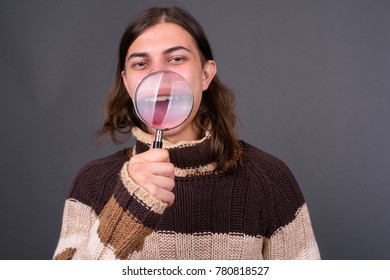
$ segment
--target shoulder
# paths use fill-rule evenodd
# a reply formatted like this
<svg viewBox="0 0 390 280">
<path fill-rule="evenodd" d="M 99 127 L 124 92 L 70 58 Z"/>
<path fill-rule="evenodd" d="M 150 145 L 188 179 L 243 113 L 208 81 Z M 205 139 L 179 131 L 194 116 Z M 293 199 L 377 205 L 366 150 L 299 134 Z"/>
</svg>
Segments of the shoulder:
<svg viewBox="0 0 390 280">
<path fill-rule="evenodd" d="M 253 166 L 257 171 L 261 171 L 272 174 L 276 175 L 285 176 L 292 176 L 291 171 L 284 161 L 275 156 L 256 147 L 246 142 L 241 140 L 240 143 L 242 147 L 243 151 L 242 158 L 244 164 Z"/>
<path fill-rule="evenodd" d="M 262 174 L 265 178 L 268 184 L 268 189 L 271 193 L 274 199 L 290 199 L 289 203 L 294 204 L 293 208 L 300 208 L 304 202 L 303 196 L 295 177 L 286 163 L 277 157 L 254 146 L 243 141 L 240 142 L 243 148 L 242 162 L 244 166 L 252 176 L 260 176 L 257 174 Z"/>
<path fill-rule="evenodd" d="M 108 156 L 93 160 L 85 164 L 79 169 L 74 178 L 68 197 L 92 206 L 93 202 L 91 200 L 92 198 L 100 196 L 102 192 L 107 192 L 112 182 L 116 180 L 119 176 L 120 171 L 124 163 L 129 160 L 128 149 L 125 149 Z"/>
<path fill-rule="evenodd" d="M 129 159 L 128 149 L 117 151 L 117 152 L 108 156 L 93 160 L 83 165 L 79 170 L 76 175 L 76 179 L 81 179 L 79 178 L 87 177 L 90 175 L 101 175 L 111 171 L 111 170 L 116 168 L 119 165 L 123 165 L 125 161 Z"/>
</svg>

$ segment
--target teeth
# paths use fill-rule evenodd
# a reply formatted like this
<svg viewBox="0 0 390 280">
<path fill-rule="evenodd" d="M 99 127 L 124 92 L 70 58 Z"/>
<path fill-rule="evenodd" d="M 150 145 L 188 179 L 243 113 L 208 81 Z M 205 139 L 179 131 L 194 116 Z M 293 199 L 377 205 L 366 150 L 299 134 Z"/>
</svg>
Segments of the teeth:
<svg viewBox="0 0 390 280">
<path fill-rule="evenodd" d="M 171 96 L 157 96 L 157 101 L 164 101 L 172 99 L 171 98 Z"/>
<path fill-rule="evenodd" d="M 172 100 L 187 99 L 191 97 L 185 95 L 183 96 L 161 96 L 146 98 L 144 98 L 144 102 L 150 102 L 163 101 Z"/>
</svg>

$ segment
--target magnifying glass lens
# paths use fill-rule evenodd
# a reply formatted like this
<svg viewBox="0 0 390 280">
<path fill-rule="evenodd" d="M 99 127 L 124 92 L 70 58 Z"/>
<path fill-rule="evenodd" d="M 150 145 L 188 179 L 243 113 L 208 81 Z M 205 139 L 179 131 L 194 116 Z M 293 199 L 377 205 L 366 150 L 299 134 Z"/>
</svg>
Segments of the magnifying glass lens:
<svg viewBox="0 0 390 280">
<path fill-rule="evenodd" d="M 190 87 L 184 78 L 180 75 L 171 71 L 159 71 L 150 74 L 143 79 L 138 86 L 134 95 L 134 102 L 136 111 L 141 120 L 148 126 L 157 130 L 168 130 L 177 127 L 185 121 L 191 113 L 193 105 L 193 94 Z"/>
</svg>

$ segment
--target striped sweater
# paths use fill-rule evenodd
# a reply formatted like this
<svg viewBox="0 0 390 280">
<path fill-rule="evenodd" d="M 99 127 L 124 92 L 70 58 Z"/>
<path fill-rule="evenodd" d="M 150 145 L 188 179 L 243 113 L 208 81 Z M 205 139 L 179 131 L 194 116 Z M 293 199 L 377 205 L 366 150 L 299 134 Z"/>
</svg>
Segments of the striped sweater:
<svg viewBox="0 0 390 280">
<path fill-rule="evenodd" d="M 311 224 L 308 209 L 303 196 L 292 174 L 285 164 L 278 159 L 242 141 L 242 165 L 230 172 L 219 174 L 214 171 L 215 165 L 210 158 L 210 140 L 207 136 L 201 140 L 172 144 L 164 141 L 163 146 L 169 151 L 170 159 L 175 167 L 175 200 L 173 205 L 169 207 L 152 196 L 130 178 L 127 172 L 127 165 L 130 157 L 149 149 L 153 137 L 137 129 L 132 129 L 136 140 L 135 146 L 101 159 L 90 162 L 81 168 L 74 180 L 68 197 L 65 203 L 60 239 L 54 254 L 54 259 L 320 259 L 319 252 Z"/>
</svg>

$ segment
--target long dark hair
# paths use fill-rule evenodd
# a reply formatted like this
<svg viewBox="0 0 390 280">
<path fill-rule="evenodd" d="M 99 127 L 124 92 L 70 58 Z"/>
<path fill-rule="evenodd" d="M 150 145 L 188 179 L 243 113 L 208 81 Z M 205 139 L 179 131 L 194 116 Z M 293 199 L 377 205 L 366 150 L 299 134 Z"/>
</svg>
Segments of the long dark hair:
<svg viewBox="0 0 390 280">
<path fill-rule="evenodd" d="M 121 74 L 125 67 L 125 62 L 128 49 L 138 36 L 142 34 L 145 30 L 159 23 L 165 22 L 179 25 L 189 32 L 196 41 L 203 65 L 207 60 L 213 60 L 213 56 L 211 48 L 205 33 L 201 26 L 192 15 L 182 8 L 174 6 L 175 7 L 154 7 L 144 10 L 130 22 L 123 35 L 120 42 L 118 60 L 115 80 L 107 98 L 105 106 L 105 119 L 103 127 L 99 132 L 99 136 L 109 134 L 115 143 L 120 143 L 124 140 L 120 135 L 129 135 L 130 131 L 133 127 L 138 127 L 147 132 L 146 127 L 138 118 L 131 99 L 124 85 Z M 203 97 L 195 119 L 196 123 L 201 129 L 210 131 L 212 156 L 217 165 L 217 171 L 222 172 L 226 171 L 237 164 L 241 154 L 241 149 L 236 136 L 235 128 L 238 118 L 234 110 L 234 95 L 232 91 L 220 81 L 216 74 Z"/>
</svg>

